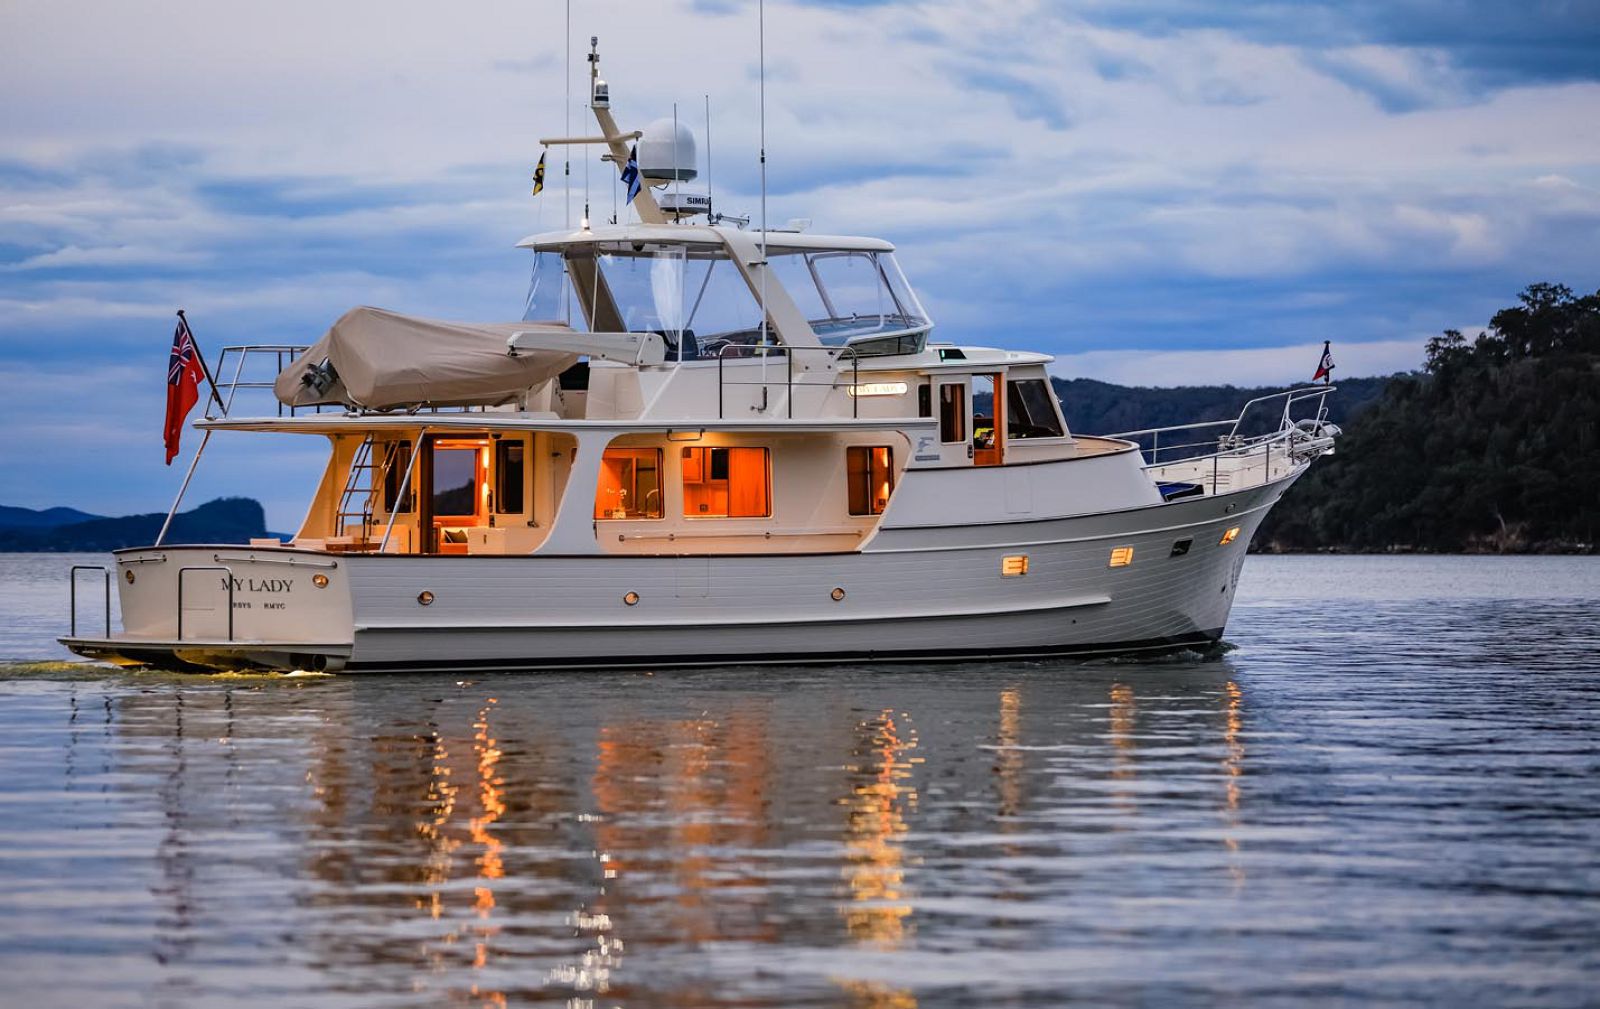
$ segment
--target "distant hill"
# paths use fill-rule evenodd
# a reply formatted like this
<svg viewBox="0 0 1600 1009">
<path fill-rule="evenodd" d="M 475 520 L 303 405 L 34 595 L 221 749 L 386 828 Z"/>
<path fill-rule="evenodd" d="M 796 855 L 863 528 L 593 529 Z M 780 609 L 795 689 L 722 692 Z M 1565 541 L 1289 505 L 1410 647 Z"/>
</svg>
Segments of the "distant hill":
<svg viewBox="0 0 1600 1009">
<path fill-rule="evenodd" d="M 1169 388 L 1125 387 L 1093 379 L 1051 379 L 1071 431 L 1088 436 L 1234 418 L 1251 399 L 1283 392 L 1287 387 L 1190 386 Z M 1344 379 L 1336 383 L 1337 389 L 1327 400 L 1330 421 L 1342 427 L 1379 397 L 1391 378 L 1387 377 Z M 1275 426 L 1282 408 L 1281 403 L 1259 405 L 1250 412 L 1258 424 Z"/>
<path fill-rule="evenodd" d="M 102 551 L 152 544 L 166 516 L 162 512 L 114 518 L 93 517 L 47 525 L 38 517 L 58 514 L 85 515 L 67 508 L 48 509 L 42 512 L 6 507 L 0 514 L 0 552 Z M 202 543 L 242 543 L 253 537 L 266 536 L 264 511 L 258 501 L 247 498 L 221 498 L 176 515 L 166 540 L 167 544 Z M 12 524 L 12 516 L 19 513 L 24 523 L 31 519 L 33 524 Z"/>
<path fill-rule="evenodd" d="M 56 507 L 40 510 L 0 505 L 0 529 L 27 529 L 50 528 L 99 519 L 103 517 L 64 507 Z"/>
</svg>

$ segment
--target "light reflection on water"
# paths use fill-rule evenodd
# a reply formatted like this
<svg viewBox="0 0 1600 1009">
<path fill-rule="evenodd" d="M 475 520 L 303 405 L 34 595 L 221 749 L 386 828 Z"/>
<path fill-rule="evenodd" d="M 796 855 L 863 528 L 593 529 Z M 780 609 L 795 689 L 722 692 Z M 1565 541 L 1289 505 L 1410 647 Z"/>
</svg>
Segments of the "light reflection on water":
<svg viewBox="0 0 1600 1009">
<path fill-rule="evenodd" d="M 1223 661 L 974 664 L 940 669 L 735 669 L 689 673 L 454 677 L 201 678 L 14 665 L 0 687 L 0 967 L 20 1005 L 716 1006 L 1307 1002 L 1585 1005 L 1600 979 L 1600 639 L 1594 559 L 1529 559 L 1484 573 L 1455 559 L 1265 558 L 1250 561 Z"/>
</svg>

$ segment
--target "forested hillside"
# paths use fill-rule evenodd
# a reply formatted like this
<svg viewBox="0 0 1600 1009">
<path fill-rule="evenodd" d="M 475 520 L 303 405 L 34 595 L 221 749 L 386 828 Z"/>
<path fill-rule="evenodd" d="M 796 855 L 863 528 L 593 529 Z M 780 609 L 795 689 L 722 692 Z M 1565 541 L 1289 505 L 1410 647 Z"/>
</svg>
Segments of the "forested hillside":
<svg viewBox="0 0 1600 1009">
<path fill-rule="evenodd" d="M 1259 548 L 1270 550 L 1432 551 L 1447 552 L 1593 551 L 1600 533 L 1600 292 L 1579 298 L 1563 285 L 1537 284 L 1525 289 L 1517 306 L 1500 311 L 1474 341 L 1453 330 L 1429 341 L 1424 371 L 1390 379 L 1381 396 L 1347 424 L 1336 455 L 1319 461 L 1273 511 L 1255 539 Z"/>
<path fill-rule="evenodd" d="M 1052 379 L 1070 430 L 1082 434 L 1106 434 L 1150 428 L 1234 418 L 1249 400 L 1284 391 L 1284 387 L 1253 388 L 1228 386 L 1195 386 L 1168 388 L 1126 387 L 1088 379 Z M 1329 419 L 1342 426 L 1381 395 L 1388 378 L 1378 377 L 1337 381 L 1337 392 L 1328 398 Z M 1281 401 L 1259 408 L 1258 422 L 1272 421 L 1274 426 L 1282 408 Z"/>
</svg>

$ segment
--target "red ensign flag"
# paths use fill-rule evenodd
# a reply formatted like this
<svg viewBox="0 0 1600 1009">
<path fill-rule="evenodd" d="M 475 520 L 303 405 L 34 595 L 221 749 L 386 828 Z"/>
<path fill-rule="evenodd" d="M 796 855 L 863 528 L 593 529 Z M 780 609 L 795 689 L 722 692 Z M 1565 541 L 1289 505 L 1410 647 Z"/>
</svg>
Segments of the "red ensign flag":
<svg viewBox="0 0 1600 1009">
<path fill-rule="evenodd" d="M 169 359 L 164 437 L 166 453 L 166 464 L 170 465 L 178 453 L 181 433 L 184 421 L 199 399 L 199 384 L 203 373 L 198 350 L 186 321 L 180 314 Z"/>
</svg>

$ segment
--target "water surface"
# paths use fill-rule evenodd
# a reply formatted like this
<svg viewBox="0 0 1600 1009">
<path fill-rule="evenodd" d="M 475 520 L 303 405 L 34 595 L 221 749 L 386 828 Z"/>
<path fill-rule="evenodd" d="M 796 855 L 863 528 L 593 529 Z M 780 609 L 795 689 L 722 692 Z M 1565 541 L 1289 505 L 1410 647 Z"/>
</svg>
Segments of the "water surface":
<svg viewBox="0 0 1600 1009">
<path fill-rule="evenodd" d="M 1279 1004 L 1587 1005 L 1600 989 L 1600 559 L 1252 557 L 1220 661 L 1062 662 L 457 677 L 189 677 L 67 664 L 50 638 L 66 621 L 65 556 L 0 557 L 0 964 L 11 1003 L 32 1006 L 831 1006 Z"/>
</svg>

